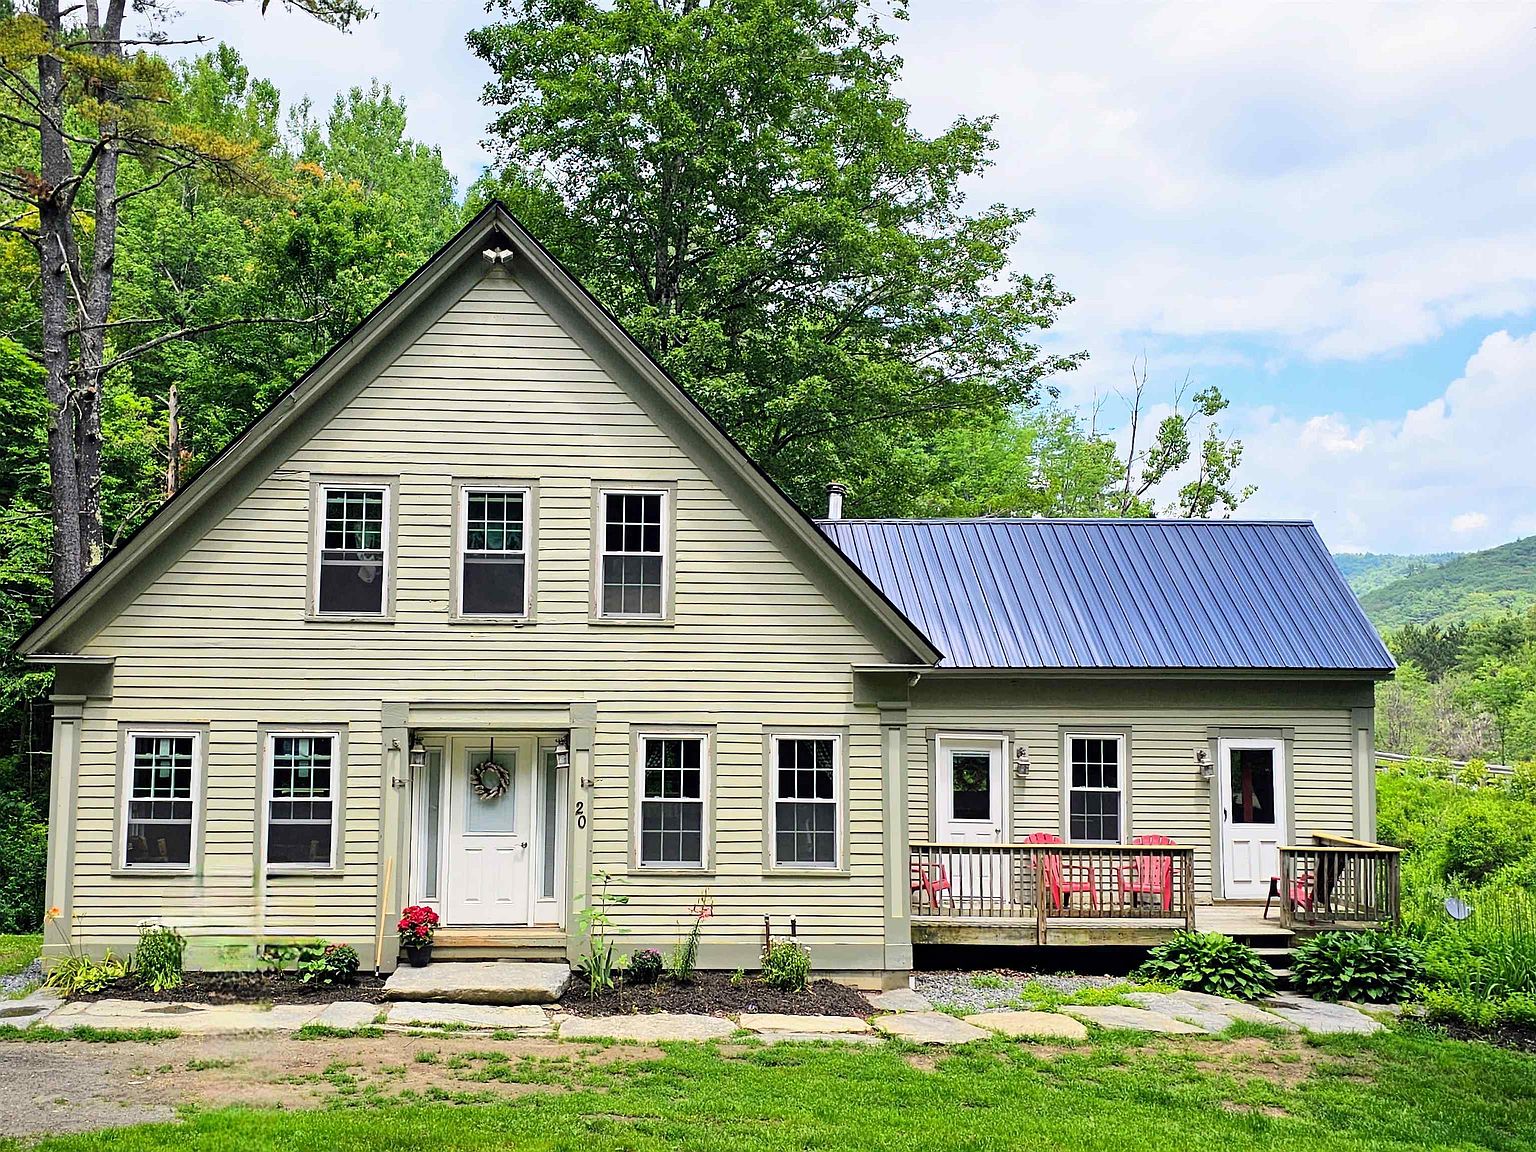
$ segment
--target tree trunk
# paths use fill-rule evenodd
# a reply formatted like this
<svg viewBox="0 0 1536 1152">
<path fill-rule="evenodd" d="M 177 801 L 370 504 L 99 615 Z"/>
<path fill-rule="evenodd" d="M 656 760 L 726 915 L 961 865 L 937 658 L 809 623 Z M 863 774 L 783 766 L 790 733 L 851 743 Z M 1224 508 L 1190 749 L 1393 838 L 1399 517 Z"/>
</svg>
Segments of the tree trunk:
<svg viewBox="0 0 1536 1152">
<path fill-rule="evenodd" d="M 179 413 L 179 390 L 174 376 L 170 383 L 168 398 L 167 441 L 168 459 L 166 472 L 165 493 L 167 500 L 175 495 L 179 487 L 179 471 L 181 451 Z"/>
<path fill-rule="evenodd" d="M 63 132 L 62 67 L 60 60 L 46 55 L 39 58 L 40 153 L 42 186 L 38 192 L 40 285 L 42 301 L 42 346 L 46 393 L 50 405 L 49 456 L 53 535 L 52 580 L 55 599 L 66 595 L 83 577 L 75 404 L 71 389 L 69 332 L 72 294 L 70 259 L 74 244 L 67 196 L 62 188 L 74 171 Z M 62 27 L 58 0 L 40 0 L 38 12 L 50 36 L 57 38 Z"/>
</svg>

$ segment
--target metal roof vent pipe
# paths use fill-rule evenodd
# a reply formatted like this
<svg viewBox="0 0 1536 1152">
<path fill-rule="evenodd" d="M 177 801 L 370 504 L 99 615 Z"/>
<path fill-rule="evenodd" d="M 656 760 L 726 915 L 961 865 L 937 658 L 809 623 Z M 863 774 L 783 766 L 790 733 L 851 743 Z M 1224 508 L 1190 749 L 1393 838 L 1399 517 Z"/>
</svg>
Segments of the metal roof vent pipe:
<svg viewBox="0 0 1536 1152">
<path fill-rule="evenodd" d="M 827 485 L 827 509 L 826 520 L 835 521 L 842 519 L 843 507 L 843 500 L 847 490 L 846 485 L 834 482 Z"/>
</svg>

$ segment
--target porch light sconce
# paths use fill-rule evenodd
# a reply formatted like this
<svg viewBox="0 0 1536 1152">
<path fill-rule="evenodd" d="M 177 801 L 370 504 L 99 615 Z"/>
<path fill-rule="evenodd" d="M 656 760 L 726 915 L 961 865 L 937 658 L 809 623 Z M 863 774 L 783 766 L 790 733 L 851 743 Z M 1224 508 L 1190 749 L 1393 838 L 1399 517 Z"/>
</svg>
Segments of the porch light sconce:
<svg viewBox="0 0 1536 1152">
<path fill-rule="evenodd" d="M 413 773 L 424 771 L 427 763 L 427 752 L 419 737 L 415 737 L 412 741 L 409 751 L 409 767 Z"/>
<path fill-rule="evenodd" d="M 568 733 L 563 733 L 556 737 L 554 748 L 556 768 L 570 768 L 570 738 Z"/>
<path fill-rule="evenodd" d="M 1030 754 L 1027 746 L 1022 743 L 1016 745 L 1014 756 L 1014 775 L 1018 778 L 1023 779 L 1027 776 L 1031 768 Z"/>
<path fill-rule="evenodd" d="M 1204 748 L 1196 748 L 1194 752 L 1195 761 L 1202 779 L 1209 781 L 1214 776 L 1214 767 L 1208 750 Z"/>
</svg>

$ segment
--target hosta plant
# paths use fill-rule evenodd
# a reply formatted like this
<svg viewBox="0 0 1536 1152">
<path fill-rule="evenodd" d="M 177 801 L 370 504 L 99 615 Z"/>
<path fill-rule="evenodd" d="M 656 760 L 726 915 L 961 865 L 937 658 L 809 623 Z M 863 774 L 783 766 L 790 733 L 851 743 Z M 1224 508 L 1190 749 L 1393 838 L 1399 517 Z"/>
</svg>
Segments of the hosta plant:
<svg viewBox="0 0 1536 1152">
<path fill-rule="evenodd" d="M 1383 932 L 1324 932 L 1306 939 L 1293 950 L 1292 981 L 1297 990 L 1319 999 L 1333 1001 L 1348 1000 L 1380 1003 L 1401 1001 L 1423 977 L 1423 958 L 1418 945 L 1409 939 Z"/>
<path fill-rule="evenodd" d="M 1184 989 L 1244 1000 L 1258 999 L 1274 992 L 1274 972 L 1253 949 L 1223 934 L 1180 931 L 1170 940 L 1152 949 L 1146 962 L 1137 972 L 1139 978 Z"/>
</svg>

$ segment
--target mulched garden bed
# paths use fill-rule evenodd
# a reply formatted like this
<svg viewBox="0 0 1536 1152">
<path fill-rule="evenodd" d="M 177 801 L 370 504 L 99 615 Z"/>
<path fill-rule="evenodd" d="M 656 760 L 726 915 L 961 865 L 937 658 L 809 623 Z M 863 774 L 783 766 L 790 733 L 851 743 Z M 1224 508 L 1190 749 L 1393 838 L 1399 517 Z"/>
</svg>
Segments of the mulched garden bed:
<svg viewBox="0 0 1536 1152">
<path fill-rule="evenodd" d="M 691 984 L 681 985 L 663 979 L 656 984 L 628 986 L 591 998 L 581 976 L 573 974 L 572 982 L 559 1004 L 563 1010 L 574 1015 L 587 1016 L 661 1012 L 721 1015 L 748 1012 L 867 1017 L 876 1011 L 859 991 L 826 979 L 813 981 L 804 992 L 782 992 L 752 978 L 737 983 L 726 973 L 699 972 Z"/>
<path fill-rule="evenodd" d="M 1510 1024 L 1486 1028 L 1448 1020 L 1434 1025 L 1451 1038 L 1466 1041 L 1478 1041 L 1519 1052 L 1536 1055 L 1536 1027 Z"/>
<path fill-rule="evenodd" d="M 277 1003 L 329 1003 L 335 1001 L 379 1002 L 383 1000 L 385 979 L 360 973 L 351 985 L 304 984 L 291 972 L 276 974 L 260 971 L 241 972 L 186 972 L 180 987 L 158 993 L 142 985 L 133 974 L 117 980 L 98 993 L 78 994 L 71 999 L 86 1001 L 122 999 L 169 1003 L 178 1002 L 221 1004 L 268 1002 Z"/>
</svg>

